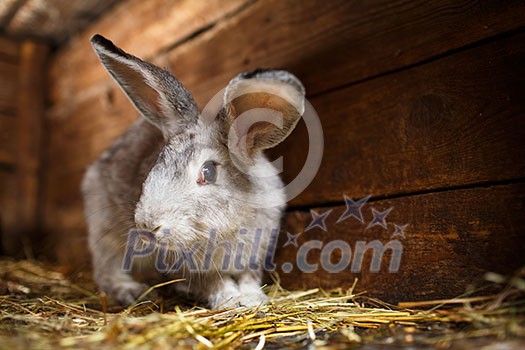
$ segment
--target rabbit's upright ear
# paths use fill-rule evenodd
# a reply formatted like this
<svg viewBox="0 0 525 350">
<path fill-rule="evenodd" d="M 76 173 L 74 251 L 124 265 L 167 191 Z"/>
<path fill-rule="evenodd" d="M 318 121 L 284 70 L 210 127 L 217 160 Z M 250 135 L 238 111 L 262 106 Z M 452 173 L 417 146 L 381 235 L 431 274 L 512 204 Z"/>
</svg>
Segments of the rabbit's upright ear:
<svg viewBox="0 0 525 350">
<path fill-rule="evenodd" d="M 223 103 L 225 115 L 224 116 L 229 149 L 242 159 L 249 160 L 256 154 L 262 150 L 276 146 L 292 132 L 304 111 L 305 95 L 304 87 L 298 79 L 289 72 L 278 70 L 259 70 L 249 73 L 243 73 L 232 79 L 225 90 Z"/>
<path fill-rule="evenodd" d="M 181 131 L 188 126 L 197 122 L 198 110 L 192 96 L 178 80 L 168 72 L 154 65 L 143 61 L 136 57 L 126 53 L 117 47 L 110 41 L 99 35 L 94 35 L 91 40 L 93 48 L 106 69 L 122 89 L 142 116 L 158 127 L 166 137 Z"/>
</svg>

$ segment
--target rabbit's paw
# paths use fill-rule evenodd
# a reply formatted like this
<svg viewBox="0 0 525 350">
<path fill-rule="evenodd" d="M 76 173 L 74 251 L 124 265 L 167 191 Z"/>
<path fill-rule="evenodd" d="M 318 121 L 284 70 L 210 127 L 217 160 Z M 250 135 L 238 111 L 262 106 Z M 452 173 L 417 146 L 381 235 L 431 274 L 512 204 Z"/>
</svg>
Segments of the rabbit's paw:
<svg viewBox="0 0 525 350">
<path fill-rule="evenodd" d="M 260 288 L 259 284 L 253 283 L 240 283 L 241 298 L 240 302 L 242 306 L 251 307 L 263 304 L 267 302 L 268 298 L 264 292 Z"/>
<path fill-rule="evenodd" d="M 208 298 L 209 305 L 213 309 L 233 308 L 241 306 L 241 294 L 238 285 L 234 281 L 229 278 L 224 278 L 221 284 L 220 284 L 212 291 Z"/>
<path fill-rule="evenodd" d="M 113 286 L 111 295 L 121 304 L 125 306 L 128 306 L 134 303 L 144 292 L 148 290 L 149 286 L 145 284 L 134 281 L 125 281 L 127 282 L 122 282 L 117 285 Z M 151 300 L 156 299 L 157 295 L 154 290 L 144 297 L 144 300 Z"/>
</svg>

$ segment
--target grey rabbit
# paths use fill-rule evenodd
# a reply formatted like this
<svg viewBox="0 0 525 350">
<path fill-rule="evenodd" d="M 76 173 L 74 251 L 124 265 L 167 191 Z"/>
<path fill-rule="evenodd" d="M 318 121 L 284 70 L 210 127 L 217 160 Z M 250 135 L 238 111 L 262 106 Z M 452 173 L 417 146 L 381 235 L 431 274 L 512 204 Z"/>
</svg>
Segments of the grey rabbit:
<svg viewBox="0 0 525 350">
<path fill-rule="evenodd" d="M 261 289 L 264 260 L 272 244 L 273 234 L 279 227 L 286 200 L 282 181 L 274 166 L 261 151 L 279 144 L 291 133 L 304 112 L 305 94 L 303 85 L 295 76 L 283 70 L 259 70 L 240 74 L 231 80 L 224 91 L 215 117 L 203 119 L 190 92 L 169 72 L 124 52 L 102 36 L 96 34 L 90 41 L 102 64 L 124 92 L 142 117 L 135 123 L 86 170 L 82 186 L 89 245 L 92 256 L 95 280 L 101 290 L 123 305 L 130 305 L 155 282 L 179 278 L 185 281 L 173 284 L 174 293 L 184 293 L 191 298 L 212 308 L 258 305 L 268 299 Z M 135 256 L 130 269 L 124 268 L 132 230 L 148 231 L 155 244 L 155 254 Z M 180 261 L 181 254 L 190 254 L 197 267 L 183 264 L 176 269 L 165 271 L 158 270 L 159 261 L 168 266 L 173 262 Z M 137 252 L 148 245 L 148 236 L 142 236 L 136 242 Z M 216 249 L 211 256 L 204 256 L 212 235 Z M 210 269 L 200 268 L 206 259 Z M 159 250 L 165 254 L 159 259 Z"/>
</svg>

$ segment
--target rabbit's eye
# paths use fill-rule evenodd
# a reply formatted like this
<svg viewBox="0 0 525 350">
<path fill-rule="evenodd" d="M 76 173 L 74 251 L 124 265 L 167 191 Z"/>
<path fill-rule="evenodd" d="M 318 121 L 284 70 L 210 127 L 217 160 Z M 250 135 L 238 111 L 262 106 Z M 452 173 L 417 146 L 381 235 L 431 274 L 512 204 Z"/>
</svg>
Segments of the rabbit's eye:
<svg viewBox="0 0 525 350">
<path fill-rule="evenodd" d="M 199 177 L 197 181 L 197 183 L 202 185 L 203 184 L 215 183 L 217 177 L 217 173 L 216 164 L 212 161 L 206 161 L 203 165 L 200 170 Z"/>
</svg>

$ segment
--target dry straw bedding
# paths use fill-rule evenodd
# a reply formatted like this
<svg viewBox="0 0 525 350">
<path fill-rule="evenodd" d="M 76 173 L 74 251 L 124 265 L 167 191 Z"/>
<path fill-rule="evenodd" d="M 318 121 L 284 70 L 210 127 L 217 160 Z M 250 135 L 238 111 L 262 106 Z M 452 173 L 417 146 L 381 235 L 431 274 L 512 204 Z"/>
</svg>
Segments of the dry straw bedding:
<svg viewBox="0 0 525 350">
<path fill-rule="evenodd" d="M 494 274 L 486 275 L 490 283 L 484 290 L 485 296 L 464 295 L 456 299 L 403 304 L 394 307 L 360 293 L 354 293 L 354 289 L 326 291 L 317 289 L 291 292 L 283 290 L 276 284 L 265 287 L 272 302 L 258 307 L 213 311 L 189 305 L 179 306 L 176 300 L 163 300 L 156 302 L 140 302 L 126 309 L 106 305 L 88 275 L 77 274 L 74 278 L 69 278 L 37 262 L 5 260 L 0 260 L 0 349 L 52 348 L 101 349 L 233 348 L 282 348 L 335 349 L 351 346 L 366 348 L 366 344 L 446 348 L 462 346 L 479 349 L 481 345 L 511 348 L 525 347 L 525 269 L 508 278 Z"/>
</svg>

